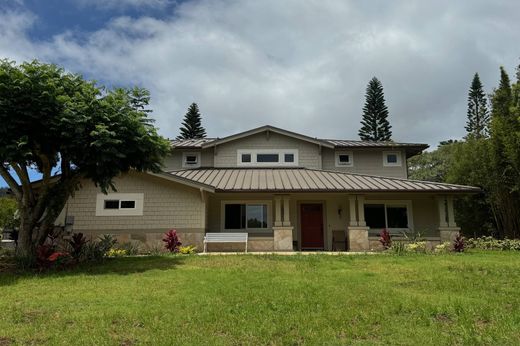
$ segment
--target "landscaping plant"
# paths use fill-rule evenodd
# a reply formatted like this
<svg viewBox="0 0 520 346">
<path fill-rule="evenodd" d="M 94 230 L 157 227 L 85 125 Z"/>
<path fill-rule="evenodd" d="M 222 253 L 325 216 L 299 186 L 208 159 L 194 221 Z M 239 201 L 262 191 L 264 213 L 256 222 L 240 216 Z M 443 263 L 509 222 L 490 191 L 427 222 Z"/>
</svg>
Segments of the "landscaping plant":
<svg viewBox="0 0 520 346">
<path fill-rule="evenodd" d="M 182 254 L 194 254 L 196 251 L 196 246 L 188 245 L 190 246 L 182 246 L 179 248 L 179 252 Z"/>
<path fill-rule="evenodd" d="M 182 244 L 179 239 L 179 238 L 175 229 L 172 229 L 165 233 L 163 240 L 164 243 L 165 241 L 165 247 L 168 251 L 176 253 L 179 252 L 179 248 Z"/>
<path fill-rule="evenodd" d="M 71 249 L 70 254 L 75 260 L 79 262 L 83 254 L 85 249 L 85 245 L 86 245 L 88 241 L 85 236 L 81 233 L 75 233 L 75 235 L 74 233 L 69 241 L 68 239 L 68 243 Z"/>
<path fill-rule="evenodd" d="M 463 252 L 465 248 L 465 244 L 463 236 L 459 233 L 455 239 L 454 238 L 453 247 L 453 251 L 458 252 Z"/>
<path fill-rule="evenodd" d="M 390 234 L 386 228 L 381 231 L 380 236 L 379 242 L 380 242 L 385 250 L 389 249 L 391 247 L 392 243 L 391 235 Z"/>
</svg>

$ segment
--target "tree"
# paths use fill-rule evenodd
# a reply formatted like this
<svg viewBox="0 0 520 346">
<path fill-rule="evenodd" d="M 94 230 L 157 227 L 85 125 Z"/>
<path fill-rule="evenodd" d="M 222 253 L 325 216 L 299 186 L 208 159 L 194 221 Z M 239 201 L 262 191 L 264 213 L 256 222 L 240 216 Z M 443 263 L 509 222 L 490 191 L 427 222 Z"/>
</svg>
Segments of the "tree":
<svg viewBox="0 0 520 346">
<path fill-rule="evenodd" d="M 452 156 L 455 146 L 460 145 L 458 141 L 449 140 L 440 142 L 438 148 L 430 152 L 425 152 L 419 155 L 414 156 L 408 160 L 408 175 L 410 179 L 428 181 L 441 182 L 445 182 L 448 171 L 452 163 Z"/>
<path fill-rule="evenodd" d="M 0 235 L 2 232 L 3 228 L 13 228 L 17 226 L 17 220 L 16 216 L 17 206 L 16 200 L 8 197 L 0 197 Z"/>
<path fill-rule="evenodd" d="M 201 123 L 201 117 L 197 103 L 192 103 L 189 107 L 187 112 L 185 115 L 184 120 L 180 129 L 180 134 L 176 139 L 189 139 L 206 138 L 206 131 Z"/>
<path fill-rule="evenodd" d="M 487 100 L 478 73 L 475 73 L 469 92 L 468 97 L 467 123 L 465 127 L 468 133 L 468 136 L 473 136 L 477 138 L 486 137 L 488 134 L 489 113 L 487 107 Z"/>
<path fill-rule="evenodd" d="M 380 81 L 374 76 L 369 82 L 367 86 L 365 98 L 365 104 L 363 108 L 363 114 L 361 124 L 363 125 L 359 131 L 359 135 L 362 140 L 371 141 L 387 141 L 391 140 L 392 133 L 388 119 L 388 111 L 384 97 L 383 87 Z"/>
<path fill-rule="evenodd" d="M 17 255 L 33 260 L 37 246 L 43 244 L 54 227 L 54 223 L 69 197 L 79 188 L 82 179 L 92 180 L 104 193 L 114 188 L 113 177 L 130 170 L 159 172 L 163 158 L 169 150 L 168 142 L 158 135 L 147 112 L 137 105 L 146 106 L 149 99 L 147 90 L 136 88 L 130 90 L 118 88 L 113 90 L 102 88 L 78 75 L 67 73 L 60 67 L 35 61 L 18 65 L 11 61 L 1 60 L 0 68 L 0 174 L 9 186 L 18 205 L 20 221 Z M 42 174 L 42 180 L 35 182 L 30 181 L 28 168 L 34 168 Z M 58 171 L 59 175 L 53 175 L 52 171 Z"/>
</svg>

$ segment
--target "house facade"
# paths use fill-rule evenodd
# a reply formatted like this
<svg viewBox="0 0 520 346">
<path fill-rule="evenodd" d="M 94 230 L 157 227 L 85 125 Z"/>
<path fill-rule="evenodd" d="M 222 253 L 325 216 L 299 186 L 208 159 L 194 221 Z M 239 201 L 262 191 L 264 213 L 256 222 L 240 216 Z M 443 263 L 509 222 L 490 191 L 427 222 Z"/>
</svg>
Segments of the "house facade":
<svg viewBox="0 0 520 346">
<path fill-rule="evenodd" d="M 206 232 L 248 232 L 248 251 L 339 250 L 368 251 L 379 247 L 379 234 L 385 227 L 396 239 L 419 234 L 432 245 L 451 239 L 460 231 L 454 219 L 453 202 L 459 196 L 480 191 L 475 187 L 409 180 L 407 176 L 407 159 L 422 152 L 428 146 L 423 144 L 318 139 L 270 126 L 265 126 L 226 137 L 172 141 L 172 154 L 164 161 L 164 171 L 158 174 L 130 172 L 115 179 L 117 192 L 105 194 L 88 181 L 68 202 L 58 221 L 74 232 L 82 232 L 94 237 L 104 234 L 113 234 L 122 242 L 129 241 L 141 242 L 147 246 L 158 246 L 165 231 L 176 228 L 184 244 L 196 245 L 200 250 Z M 238 250 L 244 244 L 210 244 L 210 250 Z"/>
</svg>

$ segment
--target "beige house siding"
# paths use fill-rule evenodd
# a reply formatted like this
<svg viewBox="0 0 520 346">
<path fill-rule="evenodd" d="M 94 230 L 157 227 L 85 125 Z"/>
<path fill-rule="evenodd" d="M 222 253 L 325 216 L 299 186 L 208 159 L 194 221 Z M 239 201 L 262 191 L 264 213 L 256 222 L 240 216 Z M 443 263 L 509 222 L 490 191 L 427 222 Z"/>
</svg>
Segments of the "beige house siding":
<svg viewBox="0 0 520 346">
<path fill-rule="evenodd" d="M 189 153 L 201 153 L 201 167 L 214 167 L 214 159 L 213 148 L 201 150 L 181 149 L 172 150 L 174 151 L 166 157 L 163 163 L 163 170 L 168 171 L 186 169 L 186 168 L 182 166 L 183 154 L 184 152 Z"/>
<path fill-rule="evenodd" d="M 395 167 L 383 166 L 383 152 L 387 150 L 379 149 L 362 149 L 364 150 L 338 149 L 335 150 L 327 148 L 323 148 L 322 156 L 323 160 L 323 170 L 329 170 L 380 176 L 400 178 L 407 178 L 406 155 L 404 151 L 401 152 L 401 166 Z M 336 152 L 351 152 L 353 155 L 353 166 L 337 167 L 335 163 L 336 157 Z"/>
<path fill-rule="evenodd" d="M 115 179 L 115 183 L 118 193 L 144 193 L 143 216 L 96 216 L 96 198 L 100 190 L 91 183 L 84 181 L 82 187 L 68 202 L 59 220 L 63 223 L 66 215 L 74 217 L 74 223 L 72 227 L 73 232 L 82 232 L 93 237 L 103 234 L 114 234 L 119 236 L 122 241 L 139 240 L 144 242 L 160 240 L 164 232 L 173 228 L 177 229 L 180 234 L 185 234 L 185 242 L 200 245 L 205 231 L 205 204 L 201 198 L 201 192 L 197 189 L 191 188 L 142 173 L 132 172 Z"/>
<path fill-rule="evenodd" d="M 276 133 L 270 132 L 268 136 L 266 133 L 260 133 L 222 144 L 217 146 L 216 153 L 214 160 L 215 167 L 237 167 L 237 150 L 244 149 L 298 149 L 299 166 L 314 169 L 321 169 L 321 161 L 320 148 L 318 145 Z"/>
</svg>

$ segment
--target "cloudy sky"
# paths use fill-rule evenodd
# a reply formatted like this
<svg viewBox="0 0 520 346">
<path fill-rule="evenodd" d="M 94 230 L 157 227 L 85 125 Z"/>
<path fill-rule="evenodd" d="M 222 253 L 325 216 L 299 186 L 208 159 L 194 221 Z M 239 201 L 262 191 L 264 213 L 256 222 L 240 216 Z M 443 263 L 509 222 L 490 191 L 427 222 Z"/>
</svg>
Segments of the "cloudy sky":
<svg viewBox="0 0 520 346">
<path fill-rule="evenodd" d="M 110 86 L 143 86 L 151 90 L 155 119 L 162 135 L 176 137 L 182 116 L 191 102 L 197 102 L 203 115 L 203 123 L 210 136 L 222 136 L 261 125 L 270 124 L 314 136 L 330 138 L 357 138 L 366 83 L 375 75 L 383 82 L 395 140 L 436 144 L 439 140 L 464 136 L 467 90 L 474 72 L 479 72 L 488 93 L 497 83 L 499 66 L 504 65 L 512 76 L 519 61 L 520 2 L 515 0 L 419 1 L 262 0 L 258 1 L 91 0 L 0 0 L 0 56 L 19 61 L 34 59 L 56 63 Z"/>
</svg>

